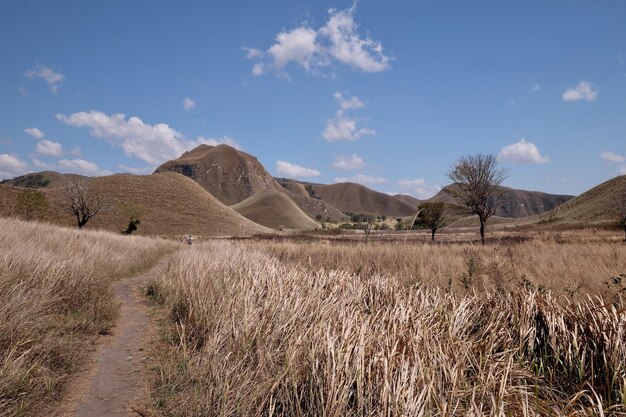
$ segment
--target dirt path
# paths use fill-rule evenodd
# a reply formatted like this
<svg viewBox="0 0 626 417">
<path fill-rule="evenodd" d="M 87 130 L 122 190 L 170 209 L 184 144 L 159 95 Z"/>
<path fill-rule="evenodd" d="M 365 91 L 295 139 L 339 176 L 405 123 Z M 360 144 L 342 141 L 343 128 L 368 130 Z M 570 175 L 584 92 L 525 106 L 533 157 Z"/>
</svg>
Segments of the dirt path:
<svg viewBox="0 0 626 417">
<path fill-rule="evenodd" d="M 77 383 L 75 398 L 69 404 L 64 414 L 77 417 L 116 416 L 138 416 L 131 409 L 132 402 L 137 399 L 142 387 L 141 374 L 142 364 L 145 359 L 144 344 L 150 334 L 151 325 L 148 313 L 148 305 L 140 292 L 141 287 L 164 270 L 169 259 L 169 255 L 162 259 L 150 270 L 145 273 L 117 282 L 114 287 L 116 296 L 121 306 L 120 316 L 111 336 L 99 347 L 95 364 L 90 373 Z"/>
</svg>

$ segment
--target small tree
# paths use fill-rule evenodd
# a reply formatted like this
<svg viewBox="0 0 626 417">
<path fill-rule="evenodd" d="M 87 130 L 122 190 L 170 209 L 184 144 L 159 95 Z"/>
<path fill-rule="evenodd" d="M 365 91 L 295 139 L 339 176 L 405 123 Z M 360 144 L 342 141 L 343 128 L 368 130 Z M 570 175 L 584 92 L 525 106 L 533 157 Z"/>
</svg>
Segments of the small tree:
<svg viewBox="0 0 626 417">
<path fill-rule="evenodd" d="M 421 221 L 431 232 L 431 238 L 434 242 L 435 238 L 435 234 L 438 229 L 443 226 L 445 218 L 445 207 L 443 202 L 425 202 L 420 206 L 420 210 L 419 217 Z"/>
<path fill-rule="evenodd" d="M 449 188 L 449 192 L 459 199 L 467 207 L 469 214 L 475 214 L 479 217 L 481 241 L 485 245 L 485 225 L 487 221 L 494 213 L 503 196 L 504 192 L 500 185 L 507 176 L 508 171 L 497 167 L 497 158 L 491 154 L 478 154 L 469 156 L 463 156 L 456 162 L 448 173 L 448 177 L 452 181 L 454 186 Z"/>
<path fill-rule="evenodd" d="M 61 204 L 66 211 L 76 218 L 78 228 L 80 229 L 87 224 L 87 222 L 101 211 L 104 205 L 104 201 L 101 195 L 95 190 L 93 180 L 74 177 L 76 178 L 69 177 L 63 189 L 63 196 Z"/>
<path fill-rule="evenodd" d="M 616 198 L 616 205 L 618 212 L 618 219 L 621 226 L 623 226 L 625 235 L 624 240 L 626 243 L 626 192 L 624 192 Z"/>
<path fill-rule="evenodd" d="M 35 216 L 41 213 L 47 206 L 47 202 L 45 196 L 42 192 L 33 190 L 28 190 L 22 192 L 18 194 L 17 199 L 17 206 L 24 218 L 28 221 L 32 220 Z"/>
<path fill-rule="evenodd" d="M 122 209 L 126 215 L 129 219 L 129 223 L 126 230 L 122 231 L 122 234 L 130 235 L 137 230 L 137 227 L 140 223 L 140 218 L 143 214 L 143 210 L 141 206 L 133 203 L 126 204 L 122 204 Z"/>
</svg>

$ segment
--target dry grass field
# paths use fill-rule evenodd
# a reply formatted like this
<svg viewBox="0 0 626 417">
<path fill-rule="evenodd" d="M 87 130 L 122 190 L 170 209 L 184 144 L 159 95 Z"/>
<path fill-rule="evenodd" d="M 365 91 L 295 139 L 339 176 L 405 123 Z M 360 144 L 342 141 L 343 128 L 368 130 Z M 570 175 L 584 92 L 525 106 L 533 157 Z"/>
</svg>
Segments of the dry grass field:
<svg viewBox="0 0 626 417">
<path fill-rule="evenodd" d="M 173 250 L 174 243 L 157 239 L 126 237 L 105 232 L 82 231 L 0 217 L 0 416 L 29 416 L 60 396 L 69 376 L 80 368 L 89 352 L 89 345 L 98 335 L 107 333 L 116 319 L 117 311 L 110 284 L 113 280 L 131 275 L 145 269 L 164 253 Z"/>
<path fill-rule="evenodd" d="M 472 244 L 411 245 L 376 242 L 370 245 L 332 242 L 208 242 L 178 253 L 166 273 L 149 286 L 149 295 L 164 308 L 168 318 L 153 364 L 152 413 L 172 416 L 626 416 L 626 312 L 623 298 L 626 281 L 626 247 L 606 235 L 586 237 L 580 233 L 566 236 L 547 236 L 518 244 L 480 247 Z"/>
</svg>

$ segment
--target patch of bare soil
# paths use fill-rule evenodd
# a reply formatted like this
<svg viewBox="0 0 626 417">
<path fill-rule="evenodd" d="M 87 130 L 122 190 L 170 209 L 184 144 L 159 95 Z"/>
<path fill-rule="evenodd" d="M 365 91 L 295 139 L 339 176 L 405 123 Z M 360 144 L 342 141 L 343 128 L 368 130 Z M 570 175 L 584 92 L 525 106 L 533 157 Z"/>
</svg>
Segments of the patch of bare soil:
<svg viewBox="0 0 626 417">
<path fill-rule="evenodd" d="M 140 275 L 119 281 L 115 285 L 115 293 L 121 307 L 118 322 L 111 335 L 107 336 L 97 349 L 96 358 L 91 370 L 75 380 L 68 389 L 69 399 L 57 410 L 56 415 L 81 417 L 112 416 L 139 416 L 133 409 L 133 405 L 141 396 L 143 384 L 142 371 L 146 355 L 144 349 L 148 341 L 153 327 L 149 313 L 149 305 L 141 293 L 141 288 L 148 282 L 159 275 L 166 268 L 169 257 L 166 257 L 150 270 Z"/>
</svg>

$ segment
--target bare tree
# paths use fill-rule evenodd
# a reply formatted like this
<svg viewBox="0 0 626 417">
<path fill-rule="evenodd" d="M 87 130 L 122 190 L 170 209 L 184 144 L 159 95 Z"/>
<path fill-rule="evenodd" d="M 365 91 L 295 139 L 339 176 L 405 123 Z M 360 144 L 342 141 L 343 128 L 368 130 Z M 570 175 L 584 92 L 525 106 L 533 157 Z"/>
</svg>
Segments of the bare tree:
<svg viewBox="0 0 626 417">
<path fill-rule="evenodd" d="M 616 198 L 616 205 L 618 212 L 618 219 L 621 226 L 623 226 L 625 235 L 624 241 L 626 242 L 626 192 L 624 192 Z"/>
<path fill-rule="evenodd" d="M 93 180 L 85 179 L 77 177 L 69 177 L 63 189 L 63 197 L 61 203 L 64 209 L 70 214 L 76 218 L 78 228 L 80 229 L 87 224 L 87 222 L 101 211 L 104 205 L 104 201 L 100 193 L 95 190 Z"/>
<path fill-rule="evenodd" d="M 419 216 L 421 223 L 427 227 L 431 232 L 431 240 L 435 241 L 435 234 L 438 229 L 443 226 L 445 219 L 445 207 L 443 202 L 424 202 L 420 207 L 420 211 Z"/>
<path fill-rule="evenodd" d="M 452 181 L 454 186 L 449 188 L 449 192 L 458 198 L 467 208 L 470 214 L 475 214 L 479 217 L 481 241 L 485 245 L 485 225 L 487 221 L 494 213 L 503 196 L 504 192 L 500 185 L 507 176 L 508 170 L 498 168 L 496 156 L 489 154 L 478 154 L 469 156 L 463 156 L 456 162 L 448 173 L 448 177 Z"/>
</svg>

